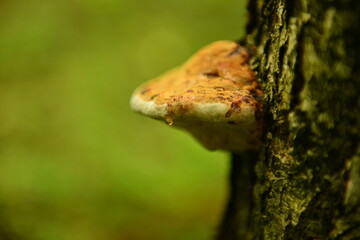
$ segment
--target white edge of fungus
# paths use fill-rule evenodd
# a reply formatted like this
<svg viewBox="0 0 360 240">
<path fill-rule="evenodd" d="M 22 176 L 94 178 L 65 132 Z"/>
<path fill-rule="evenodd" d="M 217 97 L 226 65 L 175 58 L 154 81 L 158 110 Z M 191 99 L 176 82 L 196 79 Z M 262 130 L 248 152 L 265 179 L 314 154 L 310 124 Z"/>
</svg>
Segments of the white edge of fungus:
<svg viewBox="0 0 360 240">
<path fill-rule="evenodd" d="M 210 122 L 226 122 L 231 121 L 240 122 L 244 124 L 248 124 L 255 121 L 254 114 L 255 111 L 253 107 L 248 105 L 242 106 L 241 113 L 233 113 L 229 118 L 225 118 L 226 113 L 228 112 L 230 108 L 229 105 L 221 103 L 194 103 L 192 109 L 185 113 L 181 113 L 184 115 L 183 120 L 188 117 L 189 119 L 205 121 Z M 133 95 L 130 104 L 132 109 L 145 115 L 157 119 L 165 119 L 169 115 L 167 111 L 167 104 L 158 105 L 153 101 L 145 101 L 140 97 L 136 95 Z M 176 118 L 182 116 L 178 116 L 177 113 L 173 113 Z"/>
<path fill-rule="evenodd" d="M 195 118 L 202 119 L 207 119 L 208 121 L 217 122 L 226 122 L 231 121 L 242 122 L 246 123 L 254 121 L 254 111 L 251 107 L 247 106 L 242 108 L 240 113 L 232 113 L 230 117 L 226 118 L 225 116 L 228 111 L 230 110 L 230 106 L 226 104 L 222 103 L 197 103 L 199 104 L 194 104 L 194 108 L 193 115 Z"/>
<path fill-rule="evenodd" d="M 131 98 L 130 105 L 133 110 L 137 112 L 139 112 L 147 116 L 158 119 L 164 119 L 167 114 L 167 107 L 164 103 L 164 105 L 158 105 L 153 101 L 148 101 L 148 102 L 143 100 L 139 97 L 137 95 L 133 95 Z"/>
</svg>

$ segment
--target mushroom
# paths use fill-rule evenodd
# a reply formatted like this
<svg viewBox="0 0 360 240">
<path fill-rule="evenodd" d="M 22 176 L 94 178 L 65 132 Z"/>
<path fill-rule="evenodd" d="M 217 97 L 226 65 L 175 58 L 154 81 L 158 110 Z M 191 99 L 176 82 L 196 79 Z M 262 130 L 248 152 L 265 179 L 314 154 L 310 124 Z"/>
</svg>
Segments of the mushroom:
<svg viewBox="0 0 360 240">
<path fill-rule="evenodd" d="M 255 74 L 248 64 L 250 57 L 247 49 L 232 41 L 217 41 L 200 50 L 181 66 L 174 69 L 157 78 L 142 85 L 135 90 L 131 99 L 131 106 L 133 110 L 152 118 L 165 121 L 169 125 L 184 129 L 191 133 L 200 143 L 210 150 L 219 149 L 234 152 L 241 152 L 249 150 L 258 150 L 262 144 L 261 139 L 263 126 L 261 101 L 263 94 Z"/>
</svg>

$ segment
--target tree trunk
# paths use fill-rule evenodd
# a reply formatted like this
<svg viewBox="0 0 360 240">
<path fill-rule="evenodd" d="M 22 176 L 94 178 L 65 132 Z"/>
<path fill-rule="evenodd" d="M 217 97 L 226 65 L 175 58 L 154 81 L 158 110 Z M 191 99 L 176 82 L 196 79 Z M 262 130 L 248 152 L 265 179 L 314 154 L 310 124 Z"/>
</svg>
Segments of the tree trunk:
<svg viewBox="0 0 360 240">
<path fill-rule="evenodd" d="M 257 56 L 252 60 L 252 65 L 262 83 L 266 95 L 264 102 L 267 131 L 264 137 L 264 148 L 260 154 L 234 156 L 232 160 L 231 186 L 229 204 L 219 231 L 217 240 L 278 239 L 360 239 L 360 76 L 360 1 L 356 0 L 249 0 L 250 20 L 247 29 L 248 33 L 246 43 L 257 47 Z"/>
</svg>

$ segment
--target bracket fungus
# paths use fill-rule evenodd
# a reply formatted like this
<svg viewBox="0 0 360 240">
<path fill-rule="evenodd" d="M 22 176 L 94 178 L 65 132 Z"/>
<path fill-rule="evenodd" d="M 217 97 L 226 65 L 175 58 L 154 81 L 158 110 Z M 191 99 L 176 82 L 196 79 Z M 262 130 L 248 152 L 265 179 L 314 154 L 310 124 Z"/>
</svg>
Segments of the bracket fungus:
<svg viewBox="0 0 360 240">
<path fill-rule="evenodd" d="M 261 145 L 261 137 L 263 128 L 262 109 L 261 101 L 263 94 L 257 81 L 257 77 L 248 64 L 250 57 L 247 49 L 232 41 L 219 41 L 206 46 L 195 54 L 181 66 L 170 71 L 161 76 L 142 85 L 136 89 L 131 98 L 131 106 L 133 110 L 155 119 L 163 120 L 169 125 L 184 129 L 191 133 L 197 140 L 207 148 L 211 150 L 219 149 L 234 152 L 241 152 L 249 150 L 258 150 Z"/>
</svg>

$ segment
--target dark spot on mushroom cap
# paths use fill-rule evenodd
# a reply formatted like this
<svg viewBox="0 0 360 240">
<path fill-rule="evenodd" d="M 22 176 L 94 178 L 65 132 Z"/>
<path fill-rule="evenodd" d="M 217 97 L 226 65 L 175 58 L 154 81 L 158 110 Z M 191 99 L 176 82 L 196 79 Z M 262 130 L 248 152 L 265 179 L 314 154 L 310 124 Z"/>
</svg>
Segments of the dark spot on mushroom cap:
<svg viewBox="0 0 360 240">
<path fill-rule="evenodd" d="M 151 89 L 148 88 L 144 89 L 144 90 L 139 93 L 142 94 L 142 95 L 150 91 L 150 90 Z"/>
<path fill-rule="evenodd" d="M 194 90 L 190 90 L 190 89 L 185 92 L 190 93 L 194 92 L 192 91 Z"/>
<path fill-rule="evenodd" d="M 239 103 L 240 102 L 232 102 L 231 105 L 231 110 L 236 113 L 242 112 L 241 111 L 241 107 Z"/>
<path fill-rule="evenodd" d="M 241 48 L 238 44 L 233 50 L 233 51 L 228 54 L 228 57 L 230 57 L 234 55 L 242 53 L 241 52 Z"/>
<path fill-rule="evenodd" d="M 216 70 L 211 70 L 210 72 L 206 72 L 202 74 L 206 76 L 209 77 L 219 77 L 220 76 L 218 71 Z"/>
<path fill-rule="evenodd" d="M 225 118 L 229 118 L 232 114 L 232 110 L 231 109 L 227 111 L 225 115 Z"/>
<path fill-rule="evenodd" d="M 224 87 L 220 87 L 218 86 L 213 88 L 217 91 L 223 91 L 226 89 Z"/>
<path fill-rule="evenodd" d="M 152 96 L 151 95 L 150 100 L 152 100 L 160 95 L 161 94 L 156 94 Z"/>
<path fill-rule="evenodd" d="M 244 103 L 248 103 L 253 99 L 251 97 L 247 96 L 243 96 L 242 99 L 242 101 L 246 102 Z"/>
</svg>

